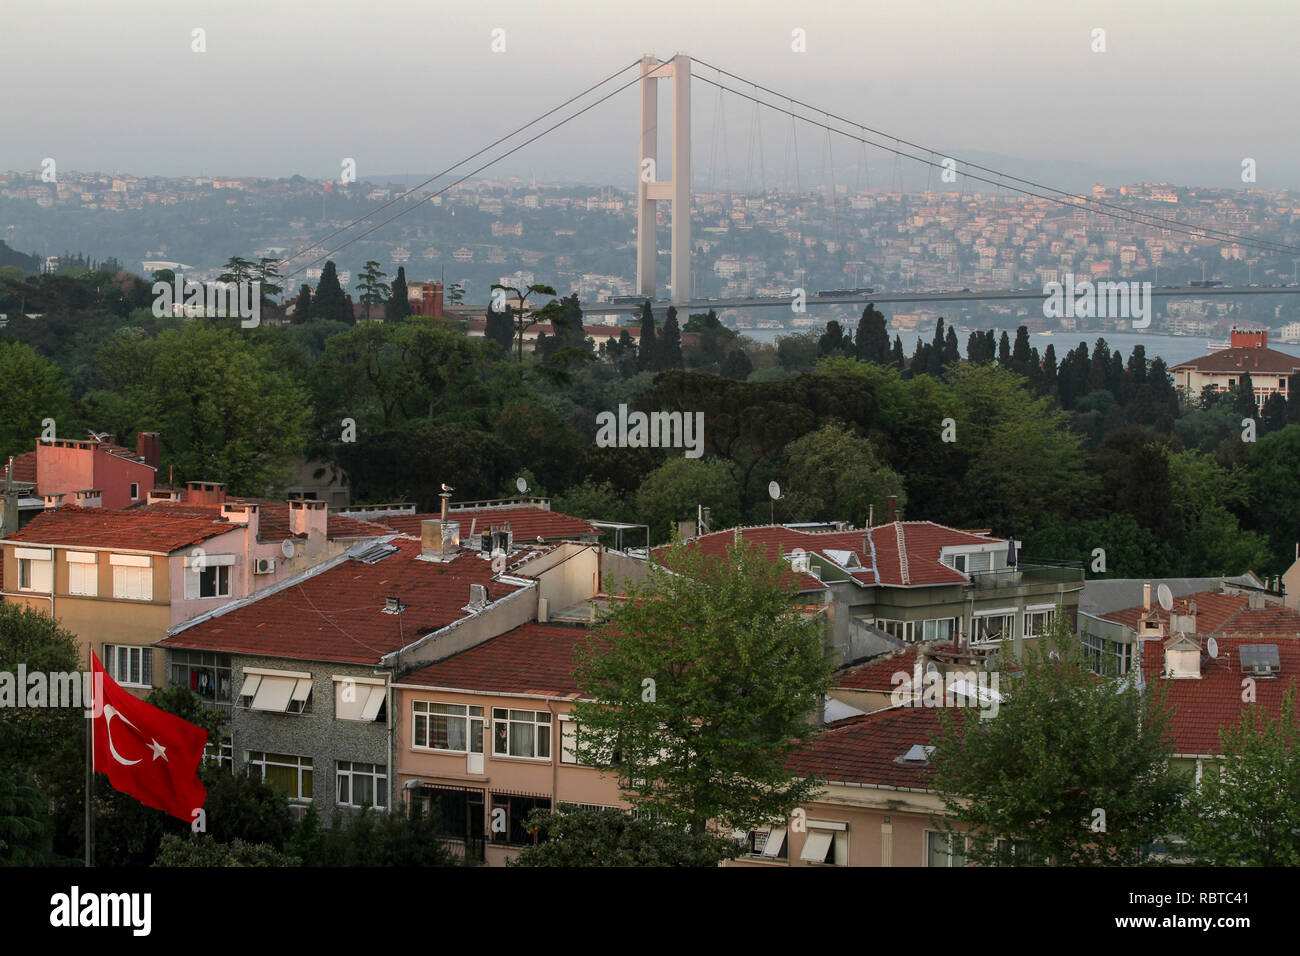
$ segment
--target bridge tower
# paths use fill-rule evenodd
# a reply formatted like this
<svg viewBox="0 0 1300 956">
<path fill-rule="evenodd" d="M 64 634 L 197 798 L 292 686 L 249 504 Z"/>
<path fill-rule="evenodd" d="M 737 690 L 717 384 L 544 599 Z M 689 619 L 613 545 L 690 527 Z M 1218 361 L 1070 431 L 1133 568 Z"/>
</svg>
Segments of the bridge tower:
<svg viewBox="0 0 1300 956">
<path fill-rule="evenodd" d="M 638 294 L 654 299 L 656 295 L 656 212 L 659 199 L 672 202 L 671 225 L 671 303 L 685 303 L 691 299 L 690 252 L 691 115 L 690 104 L 691 58 L 684 54 L 678 54 L 662 64 L 653 56 L 643 56 L 641 63 L 641 127 L 638 164 L 637 277 Z M 658 179 L 658 81 L 662 79 L 672 79 L 673 85 L 672 180 Z"/>
</svg>

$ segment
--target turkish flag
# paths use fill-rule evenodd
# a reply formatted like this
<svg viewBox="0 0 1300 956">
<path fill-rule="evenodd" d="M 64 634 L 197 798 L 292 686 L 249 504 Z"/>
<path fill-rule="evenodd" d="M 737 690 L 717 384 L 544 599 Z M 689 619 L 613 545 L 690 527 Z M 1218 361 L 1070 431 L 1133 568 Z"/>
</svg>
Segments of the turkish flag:
<svg viewBox="0 0 1300 956">
<path fill-rule="evenodd" d="M 191 823 L 206 800 L 206 789 L 198 779 L 197 770 L 208 736 L 207 731 L 139 699 L 121 688 L 105 671 L 98 657 L 92 652 L 91 658 L 95 695 L 93 710 L 94 771 L 105 773 L 114 789 L 134 797 L 144 804 Z"/>
</svg>

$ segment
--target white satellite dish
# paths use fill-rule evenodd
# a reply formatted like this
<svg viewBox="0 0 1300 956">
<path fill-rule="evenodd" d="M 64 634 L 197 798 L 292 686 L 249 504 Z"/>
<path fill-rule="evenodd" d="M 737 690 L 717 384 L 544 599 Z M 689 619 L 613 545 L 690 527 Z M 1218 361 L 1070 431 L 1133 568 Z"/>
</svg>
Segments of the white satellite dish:
<svg viewBox="0 0 1300 956">
<path fill-rule="evenodd" d="M 1207 645 L 1207 649 L 1209 656 L 1213 659 L 1217 659 L 1219 652 L 1218 641 L 1212 636 L 1208 638 Z"/>
<path fill-rule="evenodd" d="M 294 542 L 290 539 L 284 539 L 281 546 L 282 552 L 285 558 L 292 559 L 295 554 L 295 547 Z"/>
<path fill-rule="evenodd" d="M 769 496 L 773 501 L 781 499 L 781 490 L 778 482 L 774 480 L 768 484 L 768 492 Z"/>
<path fill-rule="evenodd" d="M 526 480 L 522 477 L 516 479 L 516 487 L 521 495 L 526 493 L 528 488 Z"/>
<path fill-rule="evenodd" d="M 1166 611 L 1171 611 L 1173 604 L 1173 596 L 1169 587 L 1162 582 L 1157 588 L 1158 601 L 1161 607 Z"/>
</svg>

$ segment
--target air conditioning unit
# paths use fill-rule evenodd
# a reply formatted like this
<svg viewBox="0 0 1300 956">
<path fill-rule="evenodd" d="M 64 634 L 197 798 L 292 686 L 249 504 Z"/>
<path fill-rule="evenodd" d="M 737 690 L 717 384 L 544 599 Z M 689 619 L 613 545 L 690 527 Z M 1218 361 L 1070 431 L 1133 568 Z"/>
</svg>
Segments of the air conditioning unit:
<svg viewBox="0 0 1300 956">
<path fill-rule="evenodd" d="M 303 804 L 290 803 L 289 807 L 290 817 L 295 823 L 301 821 L 305 816 L 307 806 Z"/>
<path fill-rule="evenodd" d="M 275 571 L 275 559 L 271 557 L 256 558 L 254 564 L 254 574 L 273 574 Z"/>
</svg>

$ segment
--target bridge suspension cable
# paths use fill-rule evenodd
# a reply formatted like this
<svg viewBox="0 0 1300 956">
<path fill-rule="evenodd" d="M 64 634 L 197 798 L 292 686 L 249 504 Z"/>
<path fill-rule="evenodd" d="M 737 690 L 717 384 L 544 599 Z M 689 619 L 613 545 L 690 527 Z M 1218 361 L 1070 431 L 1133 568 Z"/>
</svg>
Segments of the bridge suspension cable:
<svg viewBox="0 0 1300 956">
<path fill-rule="evenodd" d="M 432 176 L 323 237 L 315 240 L 282 261 L 281 266 L 322 245 L 455 170 L 476 159 L 495 147 L 509 140 L 614 80 L 641 63 L 638 59 L 561 103 Z M 501 155 L 480 166 L 439 190 L 427 195 L 358 236 L 347 241 L 284 275 L 286 281 L 362 238 L 371 234 L 379 228 L 466 180 L 471 176 L 497 163 L 550 132 L 566 124 L 640 80 L 639 74 L 611 92 L 538 134 L 533 136 Z"/>
<path fill-rule="evenodd" d="M 1141 212 L 1113 203 L 1065 190 L 956 157 L 949 157 L 966 167 L 968 178 L 1030 197 L 1073 207 L 1086 206 L 1099 215 L 1199 238 L 1230 242 L 1264 251 L 1300 254 L 1300 246 L 1256 238 L 1209 227 L 1196 226 L 1153 213 Z M 756 102 L 768 108 L 813 125 L 831 129 L 840 135 L 894 154 L 896 163 L 904 158 L 933 167 L 937 164 L 931 159 L 903 150 L 905 146 L 935 155 L 935 150 L 827 111 L 696 58 L 696 63 L 791 104 L 788 108 L 777 102 L 771 102 L 698 73 L 693 74 L 695 78 Z M 826 122 L 794 112 L 795 106 L 829 118 Z M 830 119 L 862 131 L 864 135 L 829 126 Z M 895 142 L 893 146 L 868 138 L 867 134 Z M 973 169 L 990 175 L 984 176 L 969 172 Z M 901 176 L 897 182 L 901 191 Z"/>
</svg>

